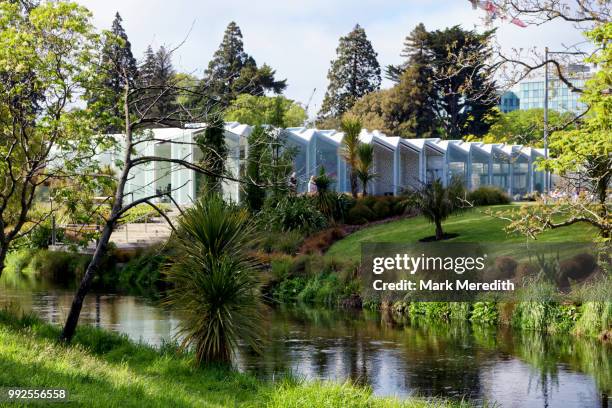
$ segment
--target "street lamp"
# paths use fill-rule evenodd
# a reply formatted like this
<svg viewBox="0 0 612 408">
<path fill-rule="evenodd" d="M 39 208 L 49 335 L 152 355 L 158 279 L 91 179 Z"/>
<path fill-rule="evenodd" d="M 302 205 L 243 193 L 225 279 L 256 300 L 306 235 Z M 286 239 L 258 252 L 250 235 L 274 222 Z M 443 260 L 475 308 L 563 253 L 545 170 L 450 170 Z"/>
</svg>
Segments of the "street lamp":
<svg viewBox="0 0 612 408">
<path fill-rule="evenodd" d="M 584 55 L 584 52 L 576 52 L 554 51 L 549 51 L 548 47 L 545 47 L 545 76 L 544 99 L 544 154 L 546 161 L 549 157 L 548 150 L 548 82 L 549 78 L 548 71 L 548 61 L 549 55 L 559 54 L 572 55 Z M 548 193 L 551 187 L 550 182 L 550 172 L 546 170 L 545 175 L 544 189 L 545 193 Z"/>
</svg>

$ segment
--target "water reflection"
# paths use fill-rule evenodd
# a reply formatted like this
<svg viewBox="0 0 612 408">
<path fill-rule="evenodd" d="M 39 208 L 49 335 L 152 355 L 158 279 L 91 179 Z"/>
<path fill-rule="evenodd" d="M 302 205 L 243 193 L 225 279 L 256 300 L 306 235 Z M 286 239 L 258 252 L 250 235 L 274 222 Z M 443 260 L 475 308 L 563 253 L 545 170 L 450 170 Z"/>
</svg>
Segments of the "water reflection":
<svg viewBox="0 0 612 408">
<path fill-rule="evenodd" d="M 495 401 L 503 407 L 606 407 L 612 383 L 612 348 L 595 340 L 579 339 L 572 336 L 547 336 L 530 332 L 514 333 L 510 330 L 471 326 L 467 324 L 437 324 L 415 321 L 408 325 L 398 323 L 388 316 L 365 311 L 335 311 L 295 307 L 279 307 L 269 310 L 266 330 L 270 338 L 263 356 L 256 356 L 245 349 L 238 352 L 238 366 L 268 379 L 288 372 L 307 378 L 350 380 L 356 383 L 371 386 L 376 394 L 401 396 L 416 395 L 471 399 L 475 402 Z M 80 321 L 124 333 L 131 338 L 157 344 L 172 337 L 176 332 L 178 318 L 170 312 L 143 298 L 100 293 L 87 296 Z M 0 288 L 0 305 L 14 304 L 26 311 L 33 311 L 49 322 L 63 323 L 71 302 L 73 291 L 50 286 L 26 288 L 3 284 Z"/>
</svg>

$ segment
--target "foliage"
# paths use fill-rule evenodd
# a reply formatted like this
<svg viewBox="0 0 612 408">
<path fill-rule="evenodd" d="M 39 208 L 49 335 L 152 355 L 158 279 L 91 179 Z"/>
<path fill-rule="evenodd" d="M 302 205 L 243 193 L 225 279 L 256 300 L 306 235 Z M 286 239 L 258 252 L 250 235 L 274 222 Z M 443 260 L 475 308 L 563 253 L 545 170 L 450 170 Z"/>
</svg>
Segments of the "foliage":
<svg viewBox="0 0 612 408">
<path fill-rule="evenodd" d="M 216 194 L 198 202 L 183 214 L 179 221 L 179 229 L 174 241 L 176 256 L 164 271 L 168 281 L 174 286 L 168 291 L 167 304 L 181 312 L 180 332 L 183 347 L 194 347 L 196 364 L 208 363 L 229 363 L 239 342 L 244 342 L 257 351 L 261 349 L 260 300 L 256 275 L 256 262 L 245 252 L 255 232 L 253 224 L 247 212 L 225 202 Z"/>
<path fill-rule="evenodd" d="M 378 176 L 373 172 L 374 158 L 374 144 L 360 144 L 357 149 L 357 158 L 358 158 L 355 169 L 356 174 L 361 183 L 363 196 L 367 196 L 367 188 L 369 183 Z"/>
<path fill-rule="evenodd" d="M 285 127 L 294 127 L 303 125 L 307 119 L 307 115 L 303 107 L 298 103 L 283 96 L 278 96 L 272 97 L 247 94 L 240 94 L 229 106 L 225 112 L 225 121 L 233 121 L 254 126 L 271 124 L 273 120 L 279 105 L 282 112 L 283 123 Z"/>
<path fill-rule="evenodd" d="M 430 222 L 435 224 L 436 227 L 435 240 L 442 240 L 444 235 L 441 223 L 453 214 L 459 212 L 463 209 L 463 205 L 460 200 L 464 194 L 464 189 L 462 181 L 456 178 L 452 178 L 448 186 L 443 186 L 441 180 L 437 179 L 430 183 L 423 185 L 415 194 L 417 206 L 425 218 Z"/>
<path fill-rule="evenodd" d="M 357 24 L 348 35 L 340 38 L 339 46 L 336 50 L 337 56 L 332 62 L 328 75 L 329 84 L 319 114 L 319 120 L 331 117 L 340 117 L 352 107 L 356 100 L 372 91 L 379 89 L 381 82 L 381 73 L 376 53 L 367 37 L 364 29 Z"/>
<path fill-rule="evenodd" d="M 346 222 L 349 224 L 357 225 L 364 224 L 375 219 L 375 213 L 369 207 L 362 203 L 358 203 L 349 210 Z"/>
<path fill-rule="evenodd" d="M 290 187 L 288 182 L 290 174 L 293 169 L 293 159 L 296 153 L 295 149 L 287 146 L 286 138 L 281 129 L 271 127 L 255 126 L 248 139 L 248 151 L 244 176 L 246 183 L 244 190 L 245 200 L 249 209 L 253 212 L 259 211 L 262 207 L 267 196 L 271 196 L 275 200 L 280 200 L 289 194 Z"/>
<path fill-rule="evenodd" d="M 474 190 L 469 192 L 466 199 L 474 205 L 479 206 L 495 205 L 508 204 L 511 202 L 510 198 L 506 192 L 496 187 L 488 186 L 482 186 Z"/>
<path fill-rule="evenodd" d="M 355 169 L 357 168 L 358 156 L 358 150 L 360 143 L 359 137 L 362 127 L 362 123 L 355 115 L 345 114 L 342 119 L 341 124 L 341 128 L 344 133 L 344 136 L 342 140 L 342 155 L 348 168 L 347 171 L 350 171 L 349 180 L 350 178 L 350 187 L 353 198 L 356 198 L 358 193 L 358 178 Z"/>
<path fill-rule="evenodd" d="M 391 103 L 391 99 L 394 94 L 393 89 L 381 89 L 369 93 L 358 99 L 347 113 L 348 114 L 357 118 L 362 123 L 362 127 L 371 131 L 378 130 L 388 135 L 396 135 L 397 131 L 391 119 L 390 109 Z"/>
<path fill-rule="evenodd" d="M 219 104 L 221 109 L 225 109 L 241 94 L 247 94 L 259 96 L 264 95 L 265 90 L 279 94 L 287 87 L 286 80 L 275 80 L 275 70 L 265 64 L 258 68 L 255 59 L 244 51 L 242 32 L 236 23 L 232 21 L 228 24 L 221 43 L 210 62 L 199 87 L 198 95 L 193 103 L 204 106 L 208 106 L 212 103 Z"/>
<path fill-rule="evenodd" d="M 295 230 L 289 231 L 266 231 L 266 233 L 261 236 L 256 245 L 256 248 L 266 253 L 281 252 L 290 255 L 296 254 L 304 239 L 304 235 L 301 231 Z"/>
<path fill-rule="evenodd" d="M 407 137 L 414 137 L 419 138 L 436 136 L 437 130 L 437 124 L 435 108 L 436 94 L 434 88 L 436 84 L 430 59 L 428 47 L 430 35 L 426 30 L 424 25 L 420 22 L 405 40 L 401 56 L 407 59 L 401 67 L 388 66 L 387 70 L 388 76 L 398 84 L 392 88 L 386 111 L 386 121 L 392 124 L 392 134 Z"/>
<path fill-rule="evenodd" d="M 122 100 L 126 79 L 132 84 L 137 80 L 138 74 L 137 62 L 132 53 L 131 46 L 126 33 L 122 25 L 122 19 L 118 12 L 117 12 L 113 21 L 111 31 L 112 35 L 106 36 L 101 53 L 100 69 L 104 70 L 102 85 L 102 89 L 97 92 L 91 94 L 88 104 L 94 104 L 99 101 L 107 111 L 105 117 L 109 122 L 101 131 L 108 133 L 116 133 L 123 130 L 124 124 L 121 122 L 123 105 Z M 123 71 L 123 75 L 118 74 Z"/>
<path fill-rule="evenodd" d="M 314 200 L 308 196 L 287 196 L 277 201 L 272 199 L 267 201 L 266 204 L 258 216 L 259 222 L 263 229 L 270 230 L 289 231 L 296 230 L 311 233 L 323 229 L 327 225 L 327 221 L 324 215 L 319 211 Z"/>
<path fill-rule="evenodd" d="M 499 317 L 499 313 L 494 302 L 475 302 L 472 307 L 470 318 L 471 321 L 480 323 L 491 324 L 497 324 Z"/>
<path fill-rule="evenodd" d="M 364 224 L 368 222 L 381 220 L 390 217 L 403 215 L 408 209 L 405 204 L 406 198 L 399 196 L 366 196 L 358 199 L 348 212 L 346 219 L 346 223 L 357 225 Z"/>
<path fill-rule="evenodd" d="M 314 181 L 316 185 L 317 189 L 317 193 L 322 194 L 327 193 L 331 185 L 336 181 L 326 174 L 324 166 L 319 167 L 319 174 L 316 176 Z"/>
<path fill-rule="evenodd" d="M 146 50 L 144 61 L 139 70 L 138 79 L 139 86 L 144 87 L 152 87 L 140 96 L 141 102 L 138 103 L 141 107 L 146 119 L 150 119 L 152 127 L 164 126 L 162 123 L 157 123 L 160 118 L 169 118 L 176 109 L 177 97 L 176 93 L 170 87 L 176 82 L 177 78 L 175 71 L 172 64 L 172 52 L 161 46 L 155 53 L 150 45 Z M 118 73 L 117 67 L 111 67 Z"/>
<path fill-rule="evenodd" d="M 205 175 L 200 176 L 203 180 L 200 193 L 205 195 L 208 194 L 221 193 L 221 186 L 222 176 L 225 175 L 225 162 L 227 157 L 228 151 L 225 141 L 225 128 L 222 115 L 221 113 L 214 113 L 211 117 L 206 129 L 196 136 L 195 140 L 202 153 L 202 167 L 206 168 L 210 173 Z"/>
<path fill-rule="evenodd" d="M 553 157 L 541 162 L 538 167 L 560 174 L 567 180 L 572 190 L 586 187 L 590 194 L 581 193 L 576 200 L 563 199 L 551 204 L 540 201 L 537 205 L 523 208 L 518 212 L 504 215 L 512 222 L 509 229 L 533 238 L 546 230 L 566 227 L 575 223 L 589 223 L 599 230 L 599 238 L 604 241 L 611 240 L 612 228 L 608 198 L 609 187 L 612 180 L 612 145 L 610 137 L 612 133 L 612 74 L 612 50 L 609 46 L 612 36 L 612 23 L 609 22 L 598 26 L 586 35 L 598 46 L 597 51 L 586 62 L 599 63 L 599 69 L 587 83 L 581 100 L 591 107 L 589 114 L 577 129 L 553 133 L 551 137 L 550 149 Z"/>
<path fill-rule="evenodd" d="M 318 191 L 314 198 L 318 210 L 326 217 L 329 222 L 343 222 L 345 219 L 349 210 L 354 204 L 354 200 L 343 193 L 338 193 L 331 191 L 324 191 L 318 190 Z"/>
<path fill-rule="evenodd" d="M 8 363 L 2 365 L 3 372 L 0 385 L 6 387 L 17 384 L 25 388 L 37 388 L 42 384 L 55 389 L 69 389 L 69 398 L 73 405 L 100 408 L 112 406 L 131 408 L 146 406 L 155 408 L 208 406 L 217 408 L 266 406 L 271 408 L 292 406 L 297 408 L 319 406 L 323 400 L 329 408 L 339 408 L 349 406 L 359 408 L 423 408 L 431 406 L 430 401 L 413 398 L 402 400 L 375 397 L 369 389 L 345 383 L 278 380 L 268 382 L 226 367 L 209 367 L 197 369 L 189 367 L 194 355 L 178 351 L 174 344 L 167 343 L 158 348 L 130 341 L 126 336 L 89 326 L 79 327 L 72 346 L 64 347 L 55 341 L 59 333 L 59 328 L 30 315 L 17 316 L 3 310 L 0 314 L 0 358 L 7 362 L 17 358 L 20 364 Z M 467 406 L 468 404 L 437 401 L 439 408 Z M 44 367 L 36 361 L 44 361 Z"/>
<path fill-rule="evenodd" d="M 503 143 L 525 145 L 536 147 L 543 147 L 544 116 L 543 109 L 535 108 L 526 110 L 520 109 L 505 113 L 501 113 L 490 127 L 488 132 L 481 140 L 486 143 Z M 549 110 L 548 117 L 549 129 L 553 130 L 562 128 L 573 120 L 574 116 L 571 112 L 567 112 L 561 113 L 554 110 Z"/>
<path fill-rule="evenodd" d="M 93 146 L 100 148 L 108 147 L 108 142 L 93 134 L 99 117 L 90 110 L 77 107 L 88 99 L 89 91 L 99 83 L 101 74 L 96 68 L 100 39 L 94 32 L 89 11 L 73 2 L 37 2 L 29 6 L 23 2 L 0 2 L 0 75 L 0 155 L 4 158 L 0 163 L 0 258 L 0 272 L 11 241 L 19 237 L 25 224 L 38 221 L 30 211 L 39 187 L 70 174 L 76 169 L 98 171 L 98 162 L 91 160 Z M 88 185 L 97 184 L 95 180 L 84 182 Z"/>
</svg>

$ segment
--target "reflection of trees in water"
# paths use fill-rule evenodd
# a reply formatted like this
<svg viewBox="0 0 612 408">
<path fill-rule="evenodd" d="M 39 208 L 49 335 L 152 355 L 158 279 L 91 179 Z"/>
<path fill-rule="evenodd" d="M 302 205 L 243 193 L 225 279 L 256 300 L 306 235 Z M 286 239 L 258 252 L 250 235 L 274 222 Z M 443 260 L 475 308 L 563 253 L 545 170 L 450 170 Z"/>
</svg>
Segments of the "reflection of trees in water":
<svg viewBox="0 0 612 408">
<path fill-rule="evenodd" d="M 546 402 L 554 388 L 559 386 L 559 374 L 563 365 L 567 365 L 571 370 L 588 374 L 594 379 L 600 393 L 601 407 L 608 407 L 608 396 L 612 389 L 612 345 L 595 339 L 559 334 L 553 336 L 538 332 L 526 331 L 514 333 L 507 329 L 504 333 L 507 339 L 503 344 L 503 350 L 517 356 L 537 370 L 534 387 L 542 391 L 542 396 Z"/>
<path fill-rule="evenodd" d="M 465 322 L 455 323 L 440 323 L 413 319 L 411 325 L 404 328 L 404 335 L 402 339 L 402 348 L 406 366 L 405 387 L 429 396 L 483 398 L 483 392 L 480 373 L 483 365 L 495 354 L 494 347 L 490 347 L 491 339 L 495 334 L 483 329 L 476 335 L 469 324 Z"/>
</svg>

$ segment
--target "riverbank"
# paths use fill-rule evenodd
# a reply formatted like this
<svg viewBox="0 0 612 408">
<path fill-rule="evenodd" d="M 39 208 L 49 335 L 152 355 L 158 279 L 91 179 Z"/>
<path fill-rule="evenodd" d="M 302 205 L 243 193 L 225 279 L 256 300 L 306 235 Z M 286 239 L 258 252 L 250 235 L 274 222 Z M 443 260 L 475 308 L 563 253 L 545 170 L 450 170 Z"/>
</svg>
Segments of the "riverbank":
<svg viewBox="0 0 612 408">
<path fill-rule="evenodd" d="M 325 382 L 307 382 L 288 377 L 272 382 L 259 380 L 253 376 L 224 368 L 194 368 L 190 354 L 177 351 L 176 345 L 164 344 L 159 349 L 129 341 L 126 337 L 89 326 L 80 326 L 71 347 L 56 343 L 59 327 L 47 324 L 30 315 L 19 317 L 5 311 L 0 311 L 0 387 L 67 389 L 70 402 L 64 406 L 119 407 L 188 407 L 192 406 L 225 407 L 229 406 L 252 407 L 411 407 L 417 408 L 431 406 L 433 401 L 417 399 L 400 400 L 374 397 L 369 389 L 341 383 Z M 445 402 L 435 400 L 436 407 L 468 407 L 467 403 Z"/>
</svg>

